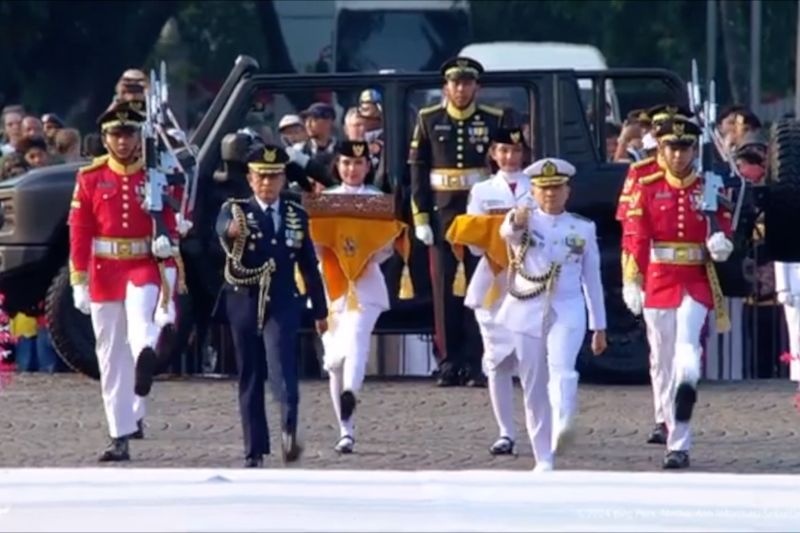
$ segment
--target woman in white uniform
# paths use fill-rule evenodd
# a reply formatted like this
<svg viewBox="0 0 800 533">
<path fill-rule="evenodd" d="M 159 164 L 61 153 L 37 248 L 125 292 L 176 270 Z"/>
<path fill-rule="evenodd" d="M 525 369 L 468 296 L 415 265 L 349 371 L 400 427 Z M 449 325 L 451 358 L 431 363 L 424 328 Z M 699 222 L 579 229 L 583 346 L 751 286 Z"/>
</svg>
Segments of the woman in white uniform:
<svg viewBox="0 0 800 533">
<path fill-rule="evenodd" d="M 485 250 L 470 246 L 471 253 L 482 256 L 468 286 L 465 297 L 465 305 L 474 310 L 484 345 L 482 365 L 487 378 L 492 407 L 499 430 L 499 437 L 488 450 L 493 455 L 508 455 L 514 453 L 516 435 L 514 426 L 513 379 L 517 366 L 513 353 L 513 340 L 509 331 L 495 318 L 506 291 L 507 270 L 503 270 L 496 274 L 485 254 Z M 467 215 L 486 215 L 502 213 L 520 205 L 527 205 L 531 210 L 535 205 L 530 190 L 530 180 L 522 171 L 525 152 L 524 136 L 520 128 L 510 129 L 501 129 L 495 132 L 489 154 L 498 169 L 491 178 L 472 187 L 467 208 Z"/>
<path fill-rule="evenodd" d="M 800 263 L 776 262 L 774 263 L 775 273 L 775 288 L 778 302 L 783 306 L 789 340 L 789 352 L 782 357 L 782 361 L 789 363 L 790 373 L 790 379 L 798 383 L 798 391 L 797 402 L 800 407 Z"/>
<path fill-rule="evenodd" d="M 391 243 L 368 258 L 368 263 L 354 284 L 354 289 L 357 305 L 350 305 L 347 300 L 354 295 L 345 294 L 331 301 L 329 293 L 329 329 L 322 337 L 324 352 L 324 368 L 328 371 L 331 397 L 340 428 L 340 437 L 334 449 L 340 453 L 352 453 L 355 444 L 353 416 L 359 392 L 363 383 L 369 356 L 372 332 L 381 313 L 389 308 L 389 299 L 385 280 L 379 266 L 393 255 L 393 247 Z M 360 141 L 343 141 L 338 147 L 332 170 L 343 183 L 324 191 L 324 194 L 353 194 L 376 195 L 383 194 L 380 190 L 364 183 L 371 168 L 367 143 Z"/>
</svg>

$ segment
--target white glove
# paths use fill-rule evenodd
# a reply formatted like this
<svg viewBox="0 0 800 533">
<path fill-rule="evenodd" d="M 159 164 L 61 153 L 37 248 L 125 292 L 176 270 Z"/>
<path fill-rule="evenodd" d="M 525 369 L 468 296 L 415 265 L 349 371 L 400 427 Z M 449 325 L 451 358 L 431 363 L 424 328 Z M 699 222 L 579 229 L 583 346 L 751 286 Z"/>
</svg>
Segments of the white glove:
<svg viewBox="0 0 800 533">
<path fill-rule="evenodd" d="M 176 224 L 176 228 L 178 232 L 181 237 L 185 237 L 192 228 L 193 224 L 191 221 L 187 220 L 178 212 L 175 216 Z"/>
<path fill-rule="evenodd" d="M 86 284 L 78 284 L 72 286 L 73 299 L 75 308 L 85 315 L 90 315 L 90 299 L 88 287 Z"/>
<path fill-rule="evenodd" d="M 637 283 L 629 282 L 625 282 L 623 286 L 622 294 L 624 302 L 633 315 L 637 316 L 641 315 L 643 308 L 643 298 L 641 288 Z"/>
<path fill-rule="evenodd" d="M 428 246 L 432 246 L 434 239 L 433 232 L 431 226 L 428 224 L 423 224 L 415 226 L 415 234 L 416 238 Z"/>
<path fill-rule="evenodd" d="M 303 168 L 305 168 L 310 160 L 310 156 L 304 153 L 300 150 L 290 146 L 285 148 L 286 153 L 289 157 L 289 161 L 297 164 Z"/>
<path fill-rule="evenodd" d="M 777 300 L 781 305 L 785 305 L 789 307 L 800 307 L 800 294 L 793 294 L 787 291 L 779 291 L 777 294 Z"/>
<path fill-rule="evenodd" d="M 161 235 L 156 239 L 153 242 L 151 247 L 152 253 L 155 257 L 162 259 L 166 259 L 172 257 L 172 244 L 168 236 Z"/>
<path fill-rule="evenodd" d="M 160 329 L 170 324 L 174 324 L 176 319 L 176 310 L 174 300 L 170 299 L 169 303 L 166 310 L 159 304 L 154 315 L 154 322 Z"/>
<path fill-rule="evenodd" d="M 733 243 L 721 232 L 716 232 L 709 237 L 706 243 L 706 245 L 713 261 L 718 262 L 722 262 L 726 261 L 733 251 Z"/>
</svg>

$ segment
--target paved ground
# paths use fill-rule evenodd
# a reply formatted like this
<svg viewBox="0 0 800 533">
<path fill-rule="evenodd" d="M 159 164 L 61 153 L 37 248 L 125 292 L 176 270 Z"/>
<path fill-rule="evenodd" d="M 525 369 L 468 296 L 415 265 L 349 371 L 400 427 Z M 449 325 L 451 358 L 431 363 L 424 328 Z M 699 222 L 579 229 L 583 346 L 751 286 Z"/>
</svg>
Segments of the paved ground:
<svg viewBox="0 0 800 533">
<path fill-rule="evenodd" d="M 436 389 L 430 381 L 371 381 L 366 384 L 357 413 L 357 453 L 341 458 L 331 450 L 338 434 L 330 407 L 327 382 L 313 381 L 302 384 L 302 418 L 306 453 L 300 466 L 307 468 L 348 469 L 530 469 L 533 463 L 529 444 L 522 441 L 519 458 L 491 458 L 486 449 L 497 434 L 485 389 Z M 757 381 L 741 383 L 710 383 L 702 385 L 697 410 L 693 470 L 751 473 L 784 472 L 800 473 L 800 415 L 792 404 L 793 385 L 787 381 Z M 15 376 L 0 389 L 0 467 L 39 466 L 44 467 L 94 465 L 96 456 L 105 444 L 105 428 L 98 383 L 76 375 L 40 376 Z M 194 380 L 157 381 L 150 401 L 145 440 L 132 442 L 133 467 L 235 467 L 241 464 L 241 438 L 234 382 L 226 380 Z M 651 425 L 651 395 L 648 387 L 581 386 L 580 437 L 556 465 L 561 469 L 620 470 L 659 470 L 663 447 L 644 444 Z M 516 421 L 524 436 L 520 395 Z M 273 457 L 267 466 L 280 466 L 279 458 Z"/>
</svg>

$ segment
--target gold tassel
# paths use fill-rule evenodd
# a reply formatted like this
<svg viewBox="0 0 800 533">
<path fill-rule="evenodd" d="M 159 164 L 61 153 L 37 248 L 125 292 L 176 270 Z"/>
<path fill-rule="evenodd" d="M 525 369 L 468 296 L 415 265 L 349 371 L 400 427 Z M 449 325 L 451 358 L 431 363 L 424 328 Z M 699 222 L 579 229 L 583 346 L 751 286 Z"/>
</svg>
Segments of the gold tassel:
<svg viewBox="0 0 800 533">
<path fill-rule="evenodd" d="M 463 261 L 459 260 L 458 266 L 452 288 L 453 294 L 458 297 L 462 297 L 465 296 L 466 290 L 466 279 L 464 266 Z"/>
<path fill-rule="evenodd" d="M 296 262 L 295 265 L 294 275 L 296 284 L 299 294 L 304 295 L 306 294 L 306 287 L 304 279 Z"/>
<path fill-rule="evenodd" d="M 402 273 L 400 283 L 399 298 L 402 300 L 406 300 L 414 298 L 414 289 L 409 267 L 408 264 L 405 264 Z"/>
<path fill-rule="evenodd" d="M 167 310 L 169 303 L 171 295 L 171 289 L 168 278 L 166 274 L 166 270 L 163 261 L 157 261 L 161 284 L 160 289 L 161 292 L 159 305 L 165 310 Z"/>
<path fill-rule="evenodd" d="M 483 303 L 483 309 L 491 309 L 497 300 L 500 298 L 501 294 L 500 287 L 496 277 L 495 277 L 484 298 Z"/>
<path fill-rule="evenodd" d="M 186 283 L 185 276 L 185 265 L 179 252 L 174 258 L 176 263 L 177 270 L 178 290 L 178 294 L 187 294 L 188 290 Z"/>
<path fill-rule="evenodd" d="M 730 320 L 725 305 L 725 300 L 715 266 L 712 262 L 707 261 L 705 267 L 711 290 L 715 314 L 716 330 L 717 333 L 724 333 L 730 330 L 731 326 Z"/>
<path fill-rule="evenodd" d="M 351 281 L 348 284 L 348 288 L 346 306 L 347 310 L 357 310 L 360 308 L 355 287 L 355 283 Z"/>
</svg>

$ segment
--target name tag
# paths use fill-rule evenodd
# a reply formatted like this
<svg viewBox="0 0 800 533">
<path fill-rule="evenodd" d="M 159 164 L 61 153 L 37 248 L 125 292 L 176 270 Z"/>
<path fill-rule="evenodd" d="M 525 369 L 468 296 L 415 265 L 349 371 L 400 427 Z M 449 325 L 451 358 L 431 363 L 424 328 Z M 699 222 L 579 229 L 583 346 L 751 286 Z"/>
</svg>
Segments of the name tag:
<svg viewBox="0 0 800 533">
<path fill-rule="evenodd" d="M 657 200 L 662 199 L 668 199 L 672 197 L 672 193 L 668 191 L 660 191 L 662 192 L 657 192 L 653 198 Z"/>
<path fill-rule="evenodd" d="M 434 125 L 434 131 L 450 131 L 453 127 L 449 124 L 438 124 Z"/>
<path fill-rule="evenodd" d="M 497 199 L 488 199 L 490 200 L 485 200 L 481 202 L 481 207 L 485 210 L 503 208 L 510 208 L 503 200 Z"/>
</svg>

